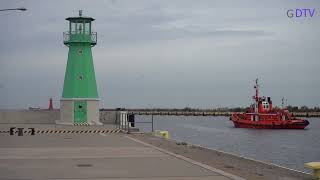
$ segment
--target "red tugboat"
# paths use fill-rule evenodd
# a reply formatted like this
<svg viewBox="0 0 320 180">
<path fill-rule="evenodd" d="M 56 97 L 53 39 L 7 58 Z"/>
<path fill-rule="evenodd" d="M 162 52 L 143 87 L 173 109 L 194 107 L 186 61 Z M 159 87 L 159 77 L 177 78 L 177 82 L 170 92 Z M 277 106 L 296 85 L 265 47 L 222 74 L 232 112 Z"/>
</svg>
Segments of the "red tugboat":
<svg viewBox="0 0 320 180">
<path fill-rule="evenodd" d="M 233 113 L 230 118 L 236 128 L 247 128 L 270 129 L 303 129 L 310 124 L 307 120 L 299 119 L 295 118 L 288 110 L 282 109 L 272 109 L 272 102 L 270 97 L 259 97 L 259 88 L 258 79 L 256 79 L 256 83 L 254 87 L 256 91 L 255 97 L 253 95 L 254 102 L 248 110 L 244 113 Z"/>
</svg>

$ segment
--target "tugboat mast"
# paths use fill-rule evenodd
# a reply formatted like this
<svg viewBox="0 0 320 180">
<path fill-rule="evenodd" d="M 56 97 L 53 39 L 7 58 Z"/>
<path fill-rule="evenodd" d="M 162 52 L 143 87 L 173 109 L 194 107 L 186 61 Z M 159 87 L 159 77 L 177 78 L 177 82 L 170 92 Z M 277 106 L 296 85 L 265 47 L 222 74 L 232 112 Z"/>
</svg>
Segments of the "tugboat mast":
<svg viewBox="0 0 320 180">
<path fill-rule="evenodd" d="M 256 85 L 253 87 L 256 89 L 256 93 L 255 98 L 256 103 L 258 103 L 259 99 L 259 90 L 258 77 L 256 80 Z"/>
<path fill-rule="evenodd" d="M 257 121 L 259 120 L 259 114 L 258 116 L 259 110 L 259 106 L 258 108 L 259 102 L 259 89 L 258 78 L 256 78 L 256 83 L 254 87 L 256 91 L 255 98 L 254 96 L 255 101 L 254 106 L 254 111 L 255 115 L 254 116 L 254 120 Z"/>
</svg>

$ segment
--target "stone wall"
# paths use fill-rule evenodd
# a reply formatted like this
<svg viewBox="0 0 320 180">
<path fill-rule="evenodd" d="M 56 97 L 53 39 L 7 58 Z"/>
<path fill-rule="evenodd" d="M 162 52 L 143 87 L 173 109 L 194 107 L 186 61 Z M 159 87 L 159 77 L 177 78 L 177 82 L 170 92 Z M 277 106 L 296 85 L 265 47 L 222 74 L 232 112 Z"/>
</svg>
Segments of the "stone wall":
<svg viewBox="0 0 320 180">
<path fill-rule="evenodd" d="M 100 122 L 104 124 L 116 124 L 118 118 L 117 117 L 117 111 L 100 111 Z"/>
<path fill-rule="evenodd" d="M 28 124 L 31 123 L 50 124 L 54 124 L 56 119 L 57 120 L 60 119 L 60 114 L 59 110 L 51 110 L 53 111 L 45 110 L 10 110 L 6 111 L 0 111 L 0 124 L 3 123 L 19 123 L 24 124 L 24 123 Z"/>
<path fill-rule="evenodd" d="M 60 119 L 60 110 L 51 110 L 53 111 L 45 110 L 0 110 L 0 124 L 8 123 L 17 124 L 55 124 L 55 121 Z M 104 124 L 115 124 L 117 118 L 116 117 L 116 111 L 100 111 L 100 122 Z"/>
</svg>

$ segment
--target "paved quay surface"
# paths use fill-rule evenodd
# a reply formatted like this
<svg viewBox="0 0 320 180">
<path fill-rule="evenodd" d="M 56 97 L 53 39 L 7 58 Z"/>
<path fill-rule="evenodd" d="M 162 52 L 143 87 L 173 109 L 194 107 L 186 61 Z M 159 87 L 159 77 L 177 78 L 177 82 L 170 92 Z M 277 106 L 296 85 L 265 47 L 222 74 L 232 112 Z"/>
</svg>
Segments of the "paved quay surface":
<svg viewBox="0 0 320 180">
<path fill-rule="evenodd" d="M 37 134 L 33 136 L 28 135 L 24 136 L 11 136 L 4 134 L 0 135 L 0 179 L 13 179 L 17 180 L 36 179 L 63 179 L 82 180 L 87 179 L 98 180 L 102 179 L 131 180 L 144 179 L 167 180 L 227 180 L 231 178 L 189 161 L 164 152 L 128 137 L 124 134 L 104 134 Z"/>
<path fill-rule="evenodd" d="M 258 180 L 313 180 L 312 175 L 272 164 L 232 154 L 225 152 L 191 144 L 170 139 L 165 139 L 153 136 L 150 134 L 145 133 L 143 134 L 131 134 L 130 137 L 148 144 L 148 145 L 153 147 L 163 149 L 160 151 L 166 150 L 170 152 L 175 154 L 175 156 L 180 155 L 184 157 L 189 158 L 195 161 L 223 171 L 229 173 L 233 175 L 237 175 L 247 179 Z"/>
</svg>

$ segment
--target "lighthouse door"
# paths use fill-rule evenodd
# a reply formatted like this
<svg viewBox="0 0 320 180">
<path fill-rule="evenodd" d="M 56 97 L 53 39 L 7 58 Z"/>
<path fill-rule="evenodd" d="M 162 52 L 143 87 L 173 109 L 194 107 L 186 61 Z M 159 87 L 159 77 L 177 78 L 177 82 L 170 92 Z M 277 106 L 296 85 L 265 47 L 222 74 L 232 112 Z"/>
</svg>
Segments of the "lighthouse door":
<svg viewBox="0 0 320 180">
<path fill-rule="evenodd" d="M 74 101 L 74 123 L 86 123 L 87 121 L 87 102 L 85 101 Z"/>
</svg>

